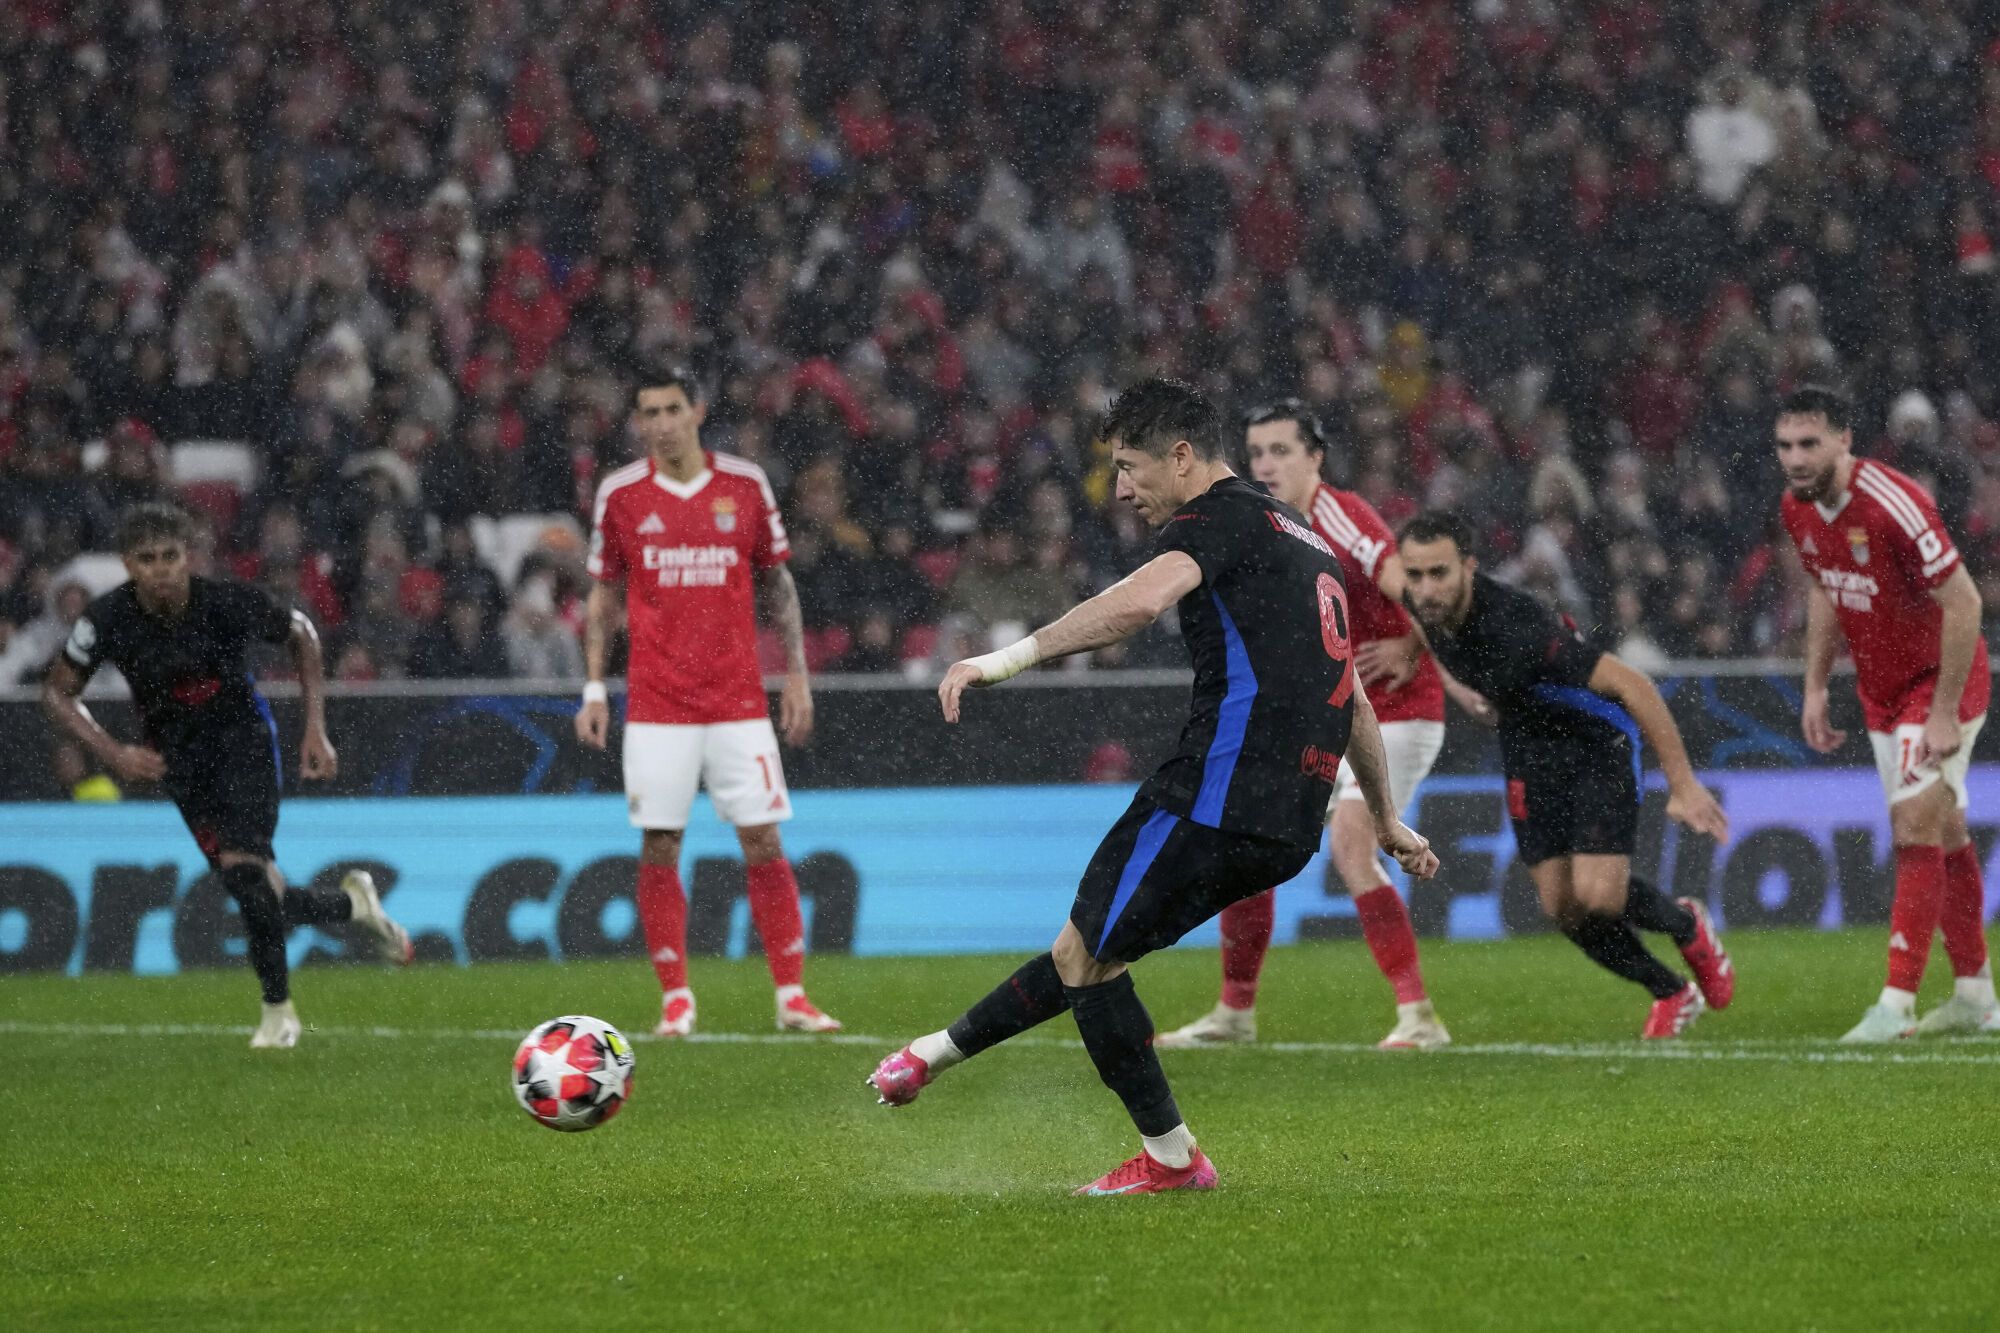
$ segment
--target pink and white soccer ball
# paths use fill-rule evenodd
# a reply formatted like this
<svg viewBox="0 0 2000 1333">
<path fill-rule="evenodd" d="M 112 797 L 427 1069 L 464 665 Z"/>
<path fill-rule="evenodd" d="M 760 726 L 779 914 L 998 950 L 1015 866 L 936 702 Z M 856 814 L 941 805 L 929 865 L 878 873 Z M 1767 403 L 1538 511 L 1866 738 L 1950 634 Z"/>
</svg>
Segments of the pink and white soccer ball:
<svg viewBox="0 0 2000 1333">
<path fill-rule="evenodd" d="M 530 1032 L 517 1049 L 512 1066 L 512 1088 L 519 1103 L 535 1121 L 558 1131 L 574 1132 L 592 1129 L 612 1119 L 630 1095 L 634 1062 L 633 1048 L 624 1036 L 610 1024 L 593 1017 L 572 1014 L 547 1021 Z"/>
</svg>

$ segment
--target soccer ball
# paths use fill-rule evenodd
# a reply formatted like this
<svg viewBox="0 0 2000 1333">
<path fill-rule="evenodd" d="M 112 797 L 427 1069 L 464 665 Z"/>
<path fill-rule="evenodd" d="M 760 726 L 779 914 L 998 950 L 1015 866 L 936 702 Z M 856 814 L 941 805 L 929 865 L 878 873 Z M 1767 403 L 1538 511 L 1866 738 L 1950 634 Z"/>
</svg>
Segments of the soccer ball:
<svg viewBox="0 0 2000 1333">
<path fill-rule="evenodd" d="M 512 1067 L 512 1090 L 523 1109 L 539 1123 L 559 1131 L 574 1132 L 592 1129 L 612 1119 L 630 1095 L 634 1057 L 632 1046 L 617 1029 L 599 1019 L 578 1014 L 551 1019 L 531 1031 L 516 1050 Z"/>
</svg>

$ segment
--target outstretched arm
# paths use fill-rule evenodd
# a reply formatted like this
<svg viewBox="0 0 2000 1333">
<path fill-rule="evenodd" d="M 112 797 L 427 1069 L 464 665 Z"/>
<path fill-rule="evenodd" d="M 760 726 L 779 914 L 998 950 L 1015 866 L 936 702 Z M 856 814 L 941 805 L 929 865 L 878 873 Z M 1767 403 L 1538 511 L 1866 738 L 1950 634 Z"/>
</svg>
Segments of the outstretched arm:
<svg viewBox="0 0 2000 1333">
<path fill-rule="evenodd" d="M 1201 570 L 1194 558 L 1181 551 L 1166 551 L 1111 587 L 1075 607 L 1058 620 L 1010 646 L 953 664 L 938 689 L 946 722 L 958 721 L 960 697 L 965 689 L 1000 683 L 1039 663 L 1112 645 L 1139 631 L 1201 584 Z"/>
<path fill-rule="evenodd" d="M 1679 729 L 1652 679 L 1608 653 L 1601 656 L 1589 679 L 1588 688 L 1622 704 L 1637 723 L 1645 740 L 1655 751 L 1669 783 L 1668 815 L 1684 825 L 1726 842 L 1730 833 L 1727 816 L 1693 772 Z"/>
<path fill-rule="evenodd" d="M 779 563 L 759 571 L 756 576 L 758 600 L 765 617 L 781 631 L 787 658 L 787 675 L 780 702 L 780 729 L 787 744 L 800 745 L 809 737 L 813 726 L 813 704 L 804 644 L 802 609 L 794 577 L 786 564 Z"/>
</svg>

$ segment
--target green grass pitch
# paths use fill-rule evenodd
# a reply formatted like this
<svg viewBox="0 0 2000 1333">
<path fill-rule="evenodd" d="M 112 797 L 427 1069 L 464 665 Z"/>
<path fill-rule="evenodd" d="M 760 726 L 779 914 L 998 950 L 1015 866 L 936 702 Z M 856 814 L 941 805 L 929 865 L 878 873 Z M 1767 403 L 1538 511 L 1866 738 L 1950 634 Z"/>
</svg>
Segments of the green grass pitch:
<svg viewBox="0 0 2000 1333">
<path fill-rule="evenodd" d="M 1222 1174 L 1214 1194 L 1081 1201 L 1066 1193 L 1136 1150 L 1130 1125 L 1088 1065 L 1067 1017 L 951 1073 L 907 1110 L 879 1108 L 861 1082 L 890 1042 L 943 1024 L 1015 964 L 1004 958 L 817 960 L 807 979 L 854 1039 L 774 1039 L 761 963 L 697 961 L 703 1030 L 758 1039 L 639 1044 L 635 1100 L 601 1131 L 559 1136 L 530 1122 L 506 1087 L 513 1035 L 562 1012 L 589 1012 L 644 1034 L 655 994 L 644 963 L 304 972 L 295 991 L 310 1032 L 295 1052 L 249 1052 L 255 989 L 246 971 L 159 978 L 12 978 L 0 983 L 0 1056 L 8 1073 L 0 1132 L 0 1321 L 13 1328 L 1029 1329 L 1292 1328 L 1989 1328 L 2000 1326 L 2000 1038 L 1856 1053 L 1831 1045 L 1878 987 L 1882 933 L 1737 935 L 1738 1001 L 1673 1048 L 1639 1045 L 1644 999 L 1554 939 L 1426 946 L 1425 968 L 1458 1048 L 1426 1057 L 1368 1051 L 1392 1018 L 1387 991 L 1358 943 L 1277 949 L 1266 967 L 1263 1049 L 1167 1053 L 1181 1107 Z M 1213 1000 L 1215 955 L 1184 951 L 1139 966 L 1140 989 L 1162 1026 L 1189 1019 Z"/>
</svg>

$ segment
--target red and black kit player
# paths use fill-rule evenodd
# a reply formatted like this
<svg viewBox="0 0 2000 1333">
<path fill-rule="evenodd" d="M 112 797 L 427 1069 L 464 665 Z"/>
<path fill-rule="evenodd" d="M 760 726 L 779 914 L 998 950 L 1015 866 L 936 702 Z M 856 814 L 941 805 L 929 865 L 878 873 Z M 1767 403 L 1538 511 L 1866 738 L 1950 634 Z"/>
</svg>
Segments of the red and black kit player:
<svg viewBox="0 0 2000 1333">
<path fill-rule="evenodd" d="M 1675 1038 L 1706 1008 L 1722 1009 L 1734 994 L 1734 970 L 1699 901 L 1672 898 L 1631 874 L 1630 860 L 1637 834 L 1642 739 L 1653 746 L 1669 783 L 1668 816 L 1695 831 L 1726 839 L 1728 819 L 1693 772 L 1675 722 L 1651 679 L 1586 641 L 1572 623 L 1529 593 L 1501 583 L 1478 571 L 1468 524 L 1457 515 L 1432 512 L 1409 520 L 1398 540 L 1410 603 L 1443 667 L 1495 707 L 1508 809 L 1521 861 L 1528 869 L 1544 912 L 1592 961 L 1647 990 L 1655 998 L 1642 1033 L 1648 1039 Z M 1696 977 L 1690 984 L 1646 949 L 1638 929 L 1672 937 Z"/>
<path fill-rule="evenodd" d="M 788 744 L 801 744 L 811 735 L 813 713 L 798 592 L 788 567 L 789 543 L 770 484 L 761 469 L 744 460 L 705 450 L 699 437 L 706 406 L 693 373 L 675 367 L 640 384 L 630 424 L 647 456 L 605 477 L 597 492 L 588 567 L 596 581 L 587 603 L 586 686 L 575 726 L 580 740 L 600 749 L 608 742 L 609 710 L 604 676 L 609 641 L 620 601 L 625 603 L 630 647 L 623 763 L 630 820 L 643 836 L 637 900 L 643 933 L 663 994 L 657 1036 L 687 1036 L 697 1017 L 686 965 L 686 899 L 678 869 L 682 839 L 698 784 L 706 787 L 719 817 L 734 826 L 745 858 L 750 909 L 776 985 L 776 1025 L 783 1031 L 832 1032 L 840 1025 L 809 1002 L 801 984 L 805 943 L 798 889 L 777 828 L 793 814 L 756 654 L 758 606 L 780 628 L 789 660 L 779 719 Z"/>
<path fill-rule="evenodd" d="M 1206 397 L 1176 380 L 1150 380 L 1129 388 L 1113 405 L 1106 426 L 1119 494 L 1159 533 L 1155 557 L 1133 574 L 1017 644 L 953 665 L 939 689 L 945 720 L 957 722 L 964 690 L 1004 681 L 1035 664 L 1117 643 L 1175 607 L 1195 673 L 1189 718 L 1174 754 L 1146 781 L 1085 868 L 1073 904 L 1051 950 L 1027 962 L 947 1028 L 918 1038 L 880 1063 L 869 1081 L 888 1105 L 906 1105 L 948 1068 L 1069 1009 L 1102 1080 L 1122 1101 L 1143 1141 L 1140 1153 L 1078 1193 L 1112 1195 L 1214 1187 L 1217 1173 L 1184 1124 L 1154 1048 L 1152 1024 L 1127 965 L 1174 942 L 1225 907 L 1294 877 L 1317 850 L 1342 755 L 1352 759 L 1381 846 L 1419 878 L 1435 874 L 1438 865 L 1426 842 L 1395 818 L 1373 711 L 1355 677 L 1346 597 L 1333 551 L 1290 509 L 1233 473 L 1223 458 L 1218 415 Z"/>
<path fill-rule="evenodd" d="M 1391 532 L 1366 499 L 1324 483 L 1323 470 L 1328 442 L 1318 419 L 1298 398 L 1284 398 L 1247 414 L 1245 447 L 1251 476 L 1309 522 L 1338 558 L 1347 592 L 1355 654 L 1379 725 L 1393 804 L 1400 818 L 1440 753 L 1444 737 L 1446 688 L 1454 688 L 1467 708 L 1481 709 L 1485 702 L 1444 678 L 1401 604 L 1403 577 Z M 1409 911 L 1384 872 L 1371 822 L 1350 764 L 1342 763 L 1328 817 L 1331 859 L 1351 897 L 1370 953 L 1395 994 L 1398 1021 L 1379 1045 L 1384 1050 L 1436 1049 L 1451 1040 L 1426 991 Z M 1223 991 L 1210 1013 L 1157 1039 L 1169 1048 L 1256 1040 L 1255 1001 L 1261 969 L 1273 933 L 1275 889 L 1226 907 L 1220 916 Z M 1372 661 L 1399 661 L 1394 671 L 1370 670 Z"/>
<path fill-rule="evenodd" d="M 1886 987 L 1843 1041 L 1867 1044 L 1918 1035 L 2000 1030 L 1984 933 L 1984 890 L 1979 856 L 1966 825 L 1968 765 L 1992 692 L 1989 656 L 1980 631 L 1982 600 L 1930 496 L 1907 476 L 1877 461 L 1853 457 L 1851 405 L 1839 391 L 1806 385 L 1781 402 L 1775 425 L 1778 455 L 1787 483 L 1781 515 L 1810 579 L 1802 730 L 1808 745 L 1826 754 L 1846 739 L 1828 720 L 1828 681 L 1839 638 L 1844 636 L 1853 658 L 1864 719 L 1889 805 L 1896 871 Z M 1952 998 L 1917 1021 L 1915 996 L 1940 927 L 1955 978 Z"/>
<path fill-rule="evenodd" d="M 200 849 L 239 907 L 250 962 L 262 988 L 263 1014 L 250 1044 L 257 1049 L 294 1047 L 302 1028 L 290 996 L 285 934 L 288 926 L 351 923 L 387 961 L 408 963 L 412 951 L 408 935 L 384 914 L 370 875 L 351 871 L 336 892 L 286 886 L 274 863 L 273 840 L 278 820 L 281 783 L 276 725 L 246 666 L 247 649 L 255 643 L 289 644 L 297 662 L 305 720 L 299 777 L 322 780 L 336 776 L 337 758 L 324 725 L 322 656 L 315 627 L 303 613 L 281 607 L 255 587 L 191 574 L 188 562 L 189 521 L 170 505 L 137 505 L 121 516 L 117 542 L 130 580 L 90 603 L 45 677 L 42 703 L 53 722 L 95 754 L 119 779 L 130 783 L 161 782 L 175 802 Z M 99 726 L 79 697 L 95 670 L 108 663 L 129 683 L 145 739 L 140 745 L 122 743 Z"/>
</svg>

